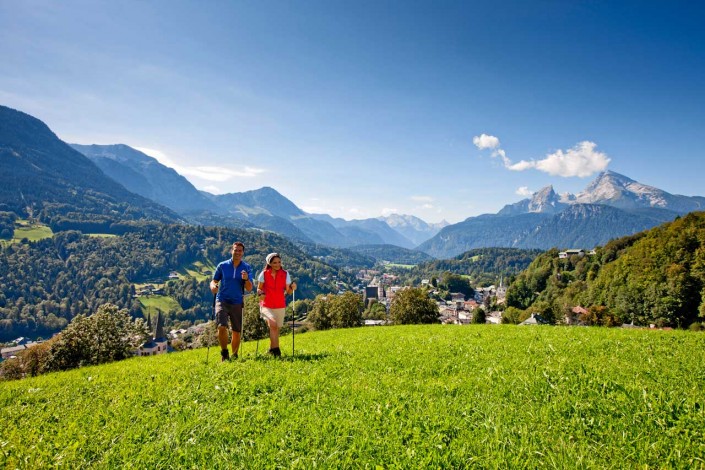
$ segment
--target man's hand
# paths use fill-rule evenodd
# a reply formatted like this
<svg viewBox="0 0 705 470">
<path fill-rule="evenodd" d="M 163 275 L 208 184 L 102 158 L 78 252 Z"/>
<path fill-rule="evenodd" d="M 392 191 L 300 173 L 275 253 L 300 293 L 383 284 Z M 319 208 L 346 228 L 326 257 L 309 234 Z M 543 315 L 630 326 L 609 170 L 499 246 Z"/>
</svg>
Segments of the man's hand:
<svg viewBox="0 0 705 470">
<path fill-rule="evenodd" d="M 210 285 L 210 289 L 213 295 L 217 294 L 218 290 L 218 284 L 216 281 L 212 280 L 211 279 Z"/>
</svg>

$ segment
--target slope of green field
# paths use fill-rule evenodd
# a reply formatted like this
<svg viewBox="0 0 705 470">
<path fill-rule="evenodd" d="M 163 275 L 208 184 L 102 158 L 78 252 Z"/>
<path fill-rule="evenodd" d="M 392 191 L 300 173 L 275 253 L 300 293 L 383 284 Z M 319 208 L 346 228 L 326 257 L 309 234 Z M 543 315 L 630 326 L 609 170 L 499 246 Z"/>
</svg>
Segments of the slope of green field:
<svg viewBox="0 0 705 470">
<path fill-rule="evenodd" d="M 164 315 L 169 316 L 169 312 L 176 313 L 181 312 L 182 310 L 181 306 L 173 299 L 171 297 L 159 295 L 153 295 L 149 296 L 140 296 L 139 301 L 142 306 L 142 312 L 145 317 L 149 314 L 157 314 L 157 311 L 161 311 Z"/>
<path fill-rule="evenodd" d="M 246 342 L 242 359 L 221 365 L 216 348 L 142 358 L 0 384 L 0 468 L 43 468 L 52 466 L 115 468 L 690 468 L 703 467 L 705 455 L 705 335 L 691 332 L 584 328 L 437 325 L 362 328 L 297 334 L 295 359 L 291 358 L 292 336 L 282 337 L 283 360 L 262 357 L 268 341 L 262 340 L 256 357 L 256 342 Z"/>
<path fill-rule="evenodd" d="M 16 227 L 14 233 L 13 242 L 18 242 L 25 238 L 31 241 L 37 241 L 46 238 L 50 238 L 53 234 L 51 228 L 43 224 L 34 222 L 31 223 L 28 221 L 21 219 L 16 222 Z"/>
</svg>

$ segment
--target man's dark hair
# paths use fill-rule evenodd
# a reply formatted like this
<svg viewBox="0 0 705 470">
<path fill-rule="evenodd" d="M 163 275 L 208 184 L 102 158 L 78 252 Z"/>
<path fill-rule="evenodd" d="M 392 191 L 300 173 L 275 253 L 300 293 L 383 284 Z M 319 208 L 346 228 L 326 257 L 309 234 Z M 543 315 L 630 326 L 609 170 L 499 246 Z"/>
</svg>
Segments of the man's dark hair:
<svg viewBox="0 0 705 470">
<path fill-rule="evenodd" d="M 244 251 L 245 251 L 245 247 L 244 243 L 237 241 L 233 243 L 232 249 L 235 249 L 236 246 L 241 246 L 243 250 Z"/>
</svg>

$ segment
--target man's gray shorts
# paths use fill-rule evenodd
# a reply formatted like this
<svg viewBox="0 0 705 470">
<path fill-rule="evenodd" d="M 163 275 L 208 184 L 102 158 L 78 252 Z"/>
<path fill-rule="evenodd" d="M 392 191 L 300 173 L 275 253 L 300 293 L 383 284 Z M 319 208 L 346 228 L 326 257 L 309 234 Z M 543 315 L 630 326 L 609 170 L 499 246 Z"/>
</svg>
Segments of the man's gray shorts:
<svg viewBox="0 0 705 470">
<path fill-rule="evenodd" d="M 232 304 L 224 302 L 216 301 L 216 309 L 217 325 L 228 327 L 228 320 L 229 320 L 232 330 L 239 333 L 242 333 L 242 322 L 243 304 Z"/>
</svg>

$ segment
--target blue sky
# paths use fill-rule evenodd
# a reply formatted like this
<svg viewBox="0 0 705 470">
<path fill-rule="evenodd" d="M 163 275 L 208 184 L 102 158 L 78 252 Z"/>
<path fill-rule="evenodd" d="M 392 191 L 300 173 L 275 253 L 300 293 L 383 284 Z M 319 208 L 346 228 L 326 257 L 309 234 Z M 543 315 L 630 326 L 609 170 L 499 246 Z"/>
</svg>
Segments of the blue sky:
<svg viewBox="0 0 705 470">
<path fill-rule="evenodd" d="M 699 2 L 613 1 L 206 1 L 74 1 L 0 0 L 0 103 L 42 118 L 64 141 L 86 144 L 122 143 L 139 148 L 185 175 L 197 188 L 216 193 L 239 192 L 270 185 L 305 210 L 351 219 L 411 213 L 429 222 L 456 222 L 484 213 L 493 213 L 552 183 L 557 192 L 579 192 L 605 168 L 675 194 L 703 195 L 705 110 L 705 9 Z"/>
</svg>

